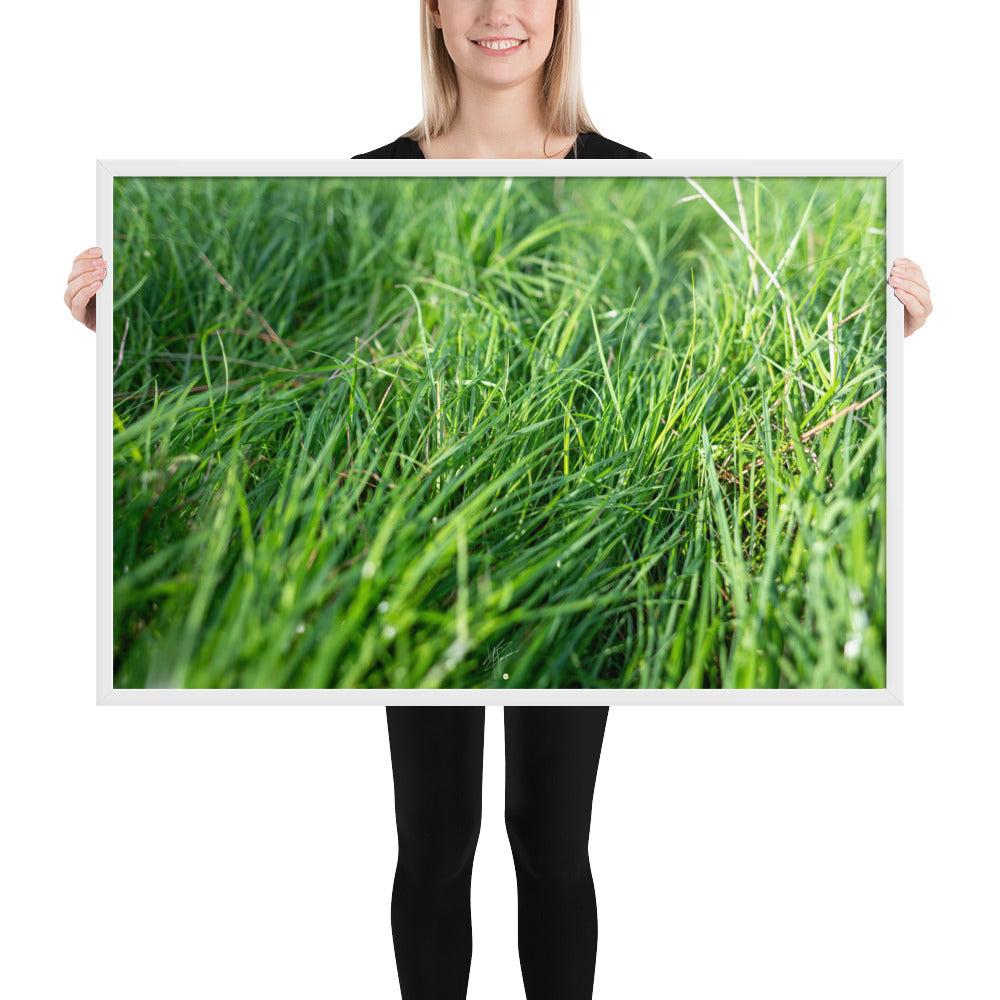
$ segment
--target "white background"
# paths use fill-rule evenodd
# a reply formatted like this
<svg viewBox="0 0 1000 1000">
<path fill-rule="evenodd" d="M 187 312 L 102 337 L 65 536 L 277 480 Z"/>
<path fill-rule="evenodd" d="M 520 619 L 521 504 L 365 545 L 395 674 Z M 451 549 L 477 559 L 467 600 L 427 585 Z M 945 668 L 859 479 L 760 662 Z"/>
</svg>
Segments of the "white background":
<svg viewBox="0 0 1000 1000">
<path fill-rule="evenodd" d="M 585 96 L 598 129 L 657 157 L 904 159 L 904 253 L 922 266 L 934 295 L 935 315 L 905 346 L 905 706 L 893 708 L 612 707 L 598 779 L 591 845 L 601 924 L 595 999 L 997 997 L 997 694 L 996 336 L 995 13 L 983 5 L 763 2 L 697 4 L 582 1 Z M 144 708 L 95 706 L 95 336 L 72 320 L 61 299 L 72 256 L 95 243 L 96 158 L 337 158 L 391 141 L 418 119 L 417 0 L 359 4 L 108 3 L 49 3 L 4 14 L 3 240 L 5 362 L 3 404 L 4 695 L 2 717 L 2 994 L 17 999 L 399 998 L 388 918 L 396 845 L 384 708 Z M 520 997 L 514 872 L 503 823 L 502 708 L 487 707 L 484 815 L 473 880 L 474 951 L 469 1000 Z"/>
</svg>

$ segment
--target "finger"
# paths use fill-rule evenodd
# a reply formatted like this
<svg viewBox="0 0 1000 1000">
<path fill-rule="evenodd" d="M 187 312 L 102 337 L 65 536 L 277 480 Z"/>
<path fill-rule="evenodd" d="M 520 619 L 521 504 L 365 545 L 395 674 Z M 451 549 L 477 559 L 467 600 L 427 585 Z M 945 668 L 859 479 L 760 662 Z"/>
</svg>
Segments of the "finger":
<svg viewBox="0 0 1000 1000">
<path fill-rule="evenodd" d="M 94 271 L 102 269 L 106 269 L 106 262 L 101 254 L 90 257 L 82 255 L 75 258 L 69 275 L 66 281 L 71 281 L 80 274 L 89 274 Z"/>
<path fill-rule="evenodd" d="M 74 318 L 81 322 L 85 322 L 85 312 L 87 304 L 100 287 L 100 282 L 94 282 L 81 288 L 73 295 L 68 303 L 72 314 Z"/>
<path fill-rule="evenodd" d="M 903 304 L 907 311 L 916 319 L 925 319 L 928 314 L 923 302 L 916 295 L 898 288 L 895 291 L 896 296 Z"/>
<path fill-rule="evenodd" d="M 88 286 L 96 282 L 98 288 L 106 276 L 106 269 L 100 268 L 95 271 L 89 271 L 78 274 L 75 278 L 71 278 L 68 282 L 66 291 L 64 295 L 64 300 L 68 305 L 79 290 Z"/>
<path fill-rule="evenodd" d="M 931 303 L 931 293 L 923 286 L 907 278 L 893 278 L 891 282 L 894 290 L 911 296 L 918 301 L 926 316 L 930 316 L 933 307 Z M 900 302 L 906 301 L 900 297 Z"/>
<path fill-rule="evenodd" d="M 894 275 L 900 277 L 907 278 L 915 281 L 929 291 L 929 287 L 920 267 L 910 262 L 905 258 L 898 258 L 890 272 L 890 278 Z"/>
<path fill-rule="evenodd" d="M 80 253 L 74 258 L 74 262 L 90 257 L 101 256 L 103 250 L 99 247 L 93 247 Z"/>
<path fill-rule="evenodd" d="M 901 288 L 914 294 L 919 294 L 919 290 L 927 290 L 915 280 L 909 278 L 893 276 L 889 279 L 889 283 L 894 287 Z"/>
<path fill-rule="evenodd" d="M 901 288 L 928 301 L 930 297 L 929 288 L 925 285 L 913 278 L 891 275 L 887 282 L 894 288 Z"/>
<path fill-rule="evenodd" d="M 897 265 L 891 269 L 890 274 L 894 274 L 902 276 L 911 277 L 917 279 L 923 279 L 923 271 L 916 265 Z"/>
</svg>

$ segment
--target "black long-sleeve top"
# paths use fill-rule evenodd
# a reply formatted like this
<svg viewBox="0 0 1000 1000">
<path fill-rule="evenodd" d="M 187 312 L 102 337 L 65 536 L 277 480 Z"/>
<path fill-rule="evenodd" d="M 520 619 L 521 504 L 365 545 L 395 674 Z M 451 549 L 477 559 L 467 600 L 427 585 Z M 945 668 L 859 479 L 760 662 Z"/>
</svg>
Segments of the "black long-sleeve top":
<svg viewBox="0 0 1000 1000">
<path fill-rule="evenodd" d="M 564 158 L 568 159 L 585 158 L 603 159 L 616 158 L 643 158 L 652 159 L 649 155 L 592 132 L 579 133 L 574 144 Z M 374 150 L 353 156 L 352 158 L 395 159 L 426 159 L 416 140 L 401 136 L 394 141 Z"/>
</svg>

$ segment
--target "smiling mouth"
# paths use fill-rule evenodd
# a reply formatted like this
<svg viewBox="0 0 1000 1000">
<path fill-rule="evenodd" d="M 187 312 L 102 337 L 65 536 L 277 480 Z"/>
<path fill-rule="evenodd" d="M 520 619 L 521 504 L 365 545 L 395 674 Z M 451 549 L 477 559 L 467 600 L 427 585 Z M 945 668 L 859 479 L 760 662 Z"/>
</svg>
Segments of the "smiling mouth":
<svg viewBox="0 0 1000 1000">
<path fill-rule="evenodd" d="M 478 47 L 497 52 L 511 51 L 520 47 L 525 43 L 526 39 L 505 39 L 503 40 L 494 40 L 486 41 L 472 40 L 472 43 Z"/>
</svg>

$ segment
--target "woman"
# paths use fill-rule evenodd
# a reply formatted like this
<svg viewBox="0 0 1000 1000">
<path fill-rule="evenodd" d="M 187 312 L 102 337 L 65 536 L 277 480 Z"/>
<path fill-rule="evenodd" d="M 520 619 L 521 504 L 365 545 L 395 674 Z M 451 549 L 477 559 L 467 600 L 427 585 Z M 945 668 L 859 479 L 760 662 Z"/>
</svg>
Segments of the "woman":
<svg viewBox="0 0 1000 1000">
<path fill-rule="evenodd" d="M 649 158 L 645 154 L 600 136 L 589 119 L 581 93 L 578 0 L 420 0 L 424 120 L 402 137 L 359 158 Z M 506 772 L 506 824 L 514 858 L 519 897 L 519 953 L 527 1000 L 580 1000 L 592 996 L 597 946 L 597 910 L 588 852 L 592 799 L 609 707 L 508 707 L 504 709 Z M 472 866 L 480 828 L 485 707 L 386 707 L 394 783 L 399 852 L 391 905 L 392 931 L 403 1000 L 457 1000 L 466 996 L 472 953 L 470 898 Z M 64 299 L 76 318 L 95 330 L 94 295 L 106 272 L 99 247 L 75 258 Z M 907 336 L 922 325 L 932 308 L 926 283 L 917 265 L 900 257 L 889 280 L 906 309 L 904 331 Z"/>
</svg>

